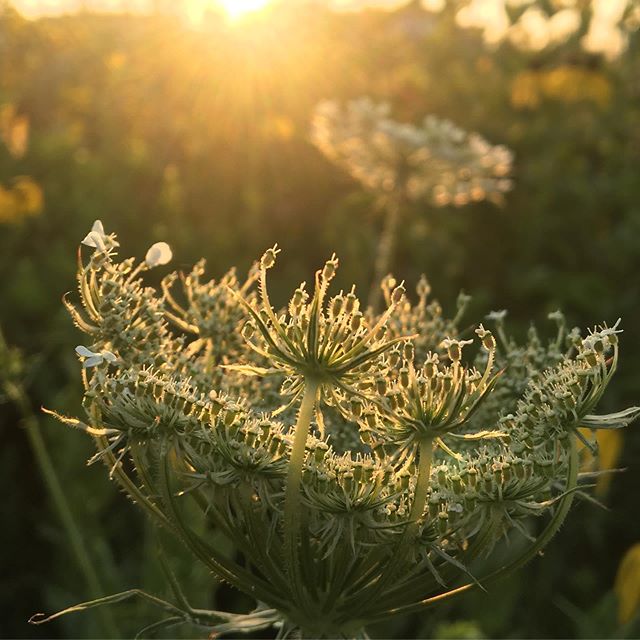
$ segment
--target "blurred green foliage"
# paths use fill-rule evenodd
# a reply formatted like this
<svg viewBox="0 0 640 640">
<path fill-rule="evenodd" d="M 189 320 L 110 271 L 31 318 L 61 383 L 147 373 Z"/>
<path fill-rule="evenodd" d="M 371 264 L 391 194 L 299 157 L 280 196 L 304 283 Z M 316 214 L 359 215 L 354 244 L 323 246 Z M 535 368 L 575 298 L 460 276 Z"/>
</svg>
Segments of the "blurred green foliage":
<svg viewBox="0 0 640 640">
<path fill-rule="evenodd" d="M 80 385 L 73 348 L 79 339 L 59 300 L 74 284 L 76 246 L 97 217 L 123 239 L 123 254 L 141 254 L 156 240 L 170 241 L 179 266 L 189 267 L 199 256 L 207 256 L 209 272 L 217 278 L 232 264 L 243 270 L 276 240 L 285 249 L 279 291 L 290 290 L 335 250 L 342 262 L 338 285 L 355 282 L 367 290 L 381 221 L 371 198 L 308 143 L 309 117 L 319 99 L 367 96 L 391 101 L 398 117 L 414 121 L 431 112 L 515 150 L 515 188 L 502 208 L 480 203 L 463 210 L 416 207 L 401 223 L 396 272 L 413 284 L 424 271 L 443 304 L 451 309 L 460 288 L 474 294 L 475 315 L 508 306 L 510 329 L 523 335 L 531 317 L 543 324 L 546 313 L 560 306 L 572 322 L 583 326 L 624 317 L 621 370 L 606 399 L 612 407 L 640 403 L 640 72 L 639 37 L 632 33 L 627 51 L 613 62 L 581 52 L 576 36 L 551 49 L 526 54 L 505 43 L 490 50 L 478 32 L 456 27 L 453 5 L 436 16 L 412 6 L 390 13 L 333 14 L 321 8 L 291 3 L 231 26 L 212 13 L 197 29 L 165 16 L 79 15 L 27 21 L 9 7 L 0 8 L 0 103 L 28 125 L 28 144 L 20 154 L 20 138 L 0 141 L 0 185 L 10 186 L 15 176 L 28 176 L 43 192 L 41 215 L 0 220 L 0 326 L 26 356 L 25 380 L 33 407 L 67 408 L 79 415 Z M 632 637 L 640 633 L 637 616 L 621 624 L 613 588 L 617 567 L 626 550 L 640 539 L 637 491 L 640 474 L 640 437 L 631 427 L 617 465 L 628 469 L 611 481 L 605 501 L 610 513 L 583 502 L 541 559 L 484 594 L 478 591 L 422 617 L 398 620 L 376 630 L 382 637 Z M 51 612 L 87 598 L 87 590 L 41 480 L 15 407 L 7 402 L 1 412 L 0 480 L 5 488 L 0 505 L 3 536 L 0 635 L 22 637 L 104 637 L 98 616 L 79 614 L 39 629 L 25 623 L 35 611 Z M 92 452 L 89 441 L 42 416 L 41 424 L 49 451 L 107 592 L 138 586 L 165 596 L 168 589 L 156 563 L 154 533 L 137 510 L 114 490 L 102 470 L 83 466 Z M 243 611 L 250 604 L 216 584 L 176 546 L 170 548 L 173 565 L 195 605 Z M 117 622 L 126 636 L 155 618 L 147 607 L 130 604 L 117 609 Z"/>
</svg>

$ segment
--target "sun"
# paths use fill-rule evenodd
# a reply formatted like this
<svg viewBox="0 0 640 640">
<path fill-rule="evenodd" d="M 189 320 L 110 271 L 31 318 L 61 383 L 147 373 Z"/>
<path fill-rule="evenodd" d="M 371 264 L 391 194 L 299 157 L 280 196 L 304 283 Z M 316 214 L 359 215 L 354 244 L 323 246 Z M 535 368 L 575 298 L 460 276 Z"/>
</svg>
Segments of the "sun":
<svg viewBox="0 0 640 640">
<path fill-rule="evenodd" d="M 259 10 L 266 6 L 271 0 L 218 0 L 220 5 L 231 19 L 239 18 L 248 13 Z"/>
</svg>

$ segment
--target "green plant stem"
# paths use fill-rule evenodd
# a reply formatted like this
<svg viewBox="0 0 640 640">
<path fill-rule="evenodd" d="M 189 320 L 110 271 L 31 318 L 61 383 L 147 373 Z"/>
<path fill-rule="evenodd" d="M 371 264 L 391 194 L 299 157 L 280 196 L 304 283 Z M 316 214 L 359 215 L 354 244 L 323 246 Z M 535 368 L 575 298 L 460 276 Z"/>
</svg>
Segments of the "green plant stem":
<svg viewBox="0 0 640 640">
<path fill-rule="evenodd" d="M 516 571 L 536 556 L 552 539 L 561 527 L 569 511 L 575 496 L 575 489 L 578 484 L 579 461 L 576 436 L 569 436 L 570 440 L 568 477 L 565 493 L 561 499 L 551 521 L 533 545 L 527 549 L 523 554 L 511 562 L 496 570 L 483 579 L 484 582 L 498 578 Z"/>
<path fill-rule="evenodd" d="M 373 591 L 367 600 L 367 604 L 375 600 L 402 568 L 402 564 L 406 558 L 409 546 L 417 531 L 420 519 L 424 511 L 430 480 L 433 455 L 433 441 L 429 438 L 423 438 L 419 444 L 418 473 L 409 520 L 405 528 L 396 550 L 391 558 L 389 558 L 380 578 L 373 587 Z"/>
<path fill-rule="evenodd" d="M 519 557 L 486 575 L 480 579 L 480 583 L 485 585 L 492 581 L 510 574 L 520 568 L 532 559 L 545 547 L 558 531 L 564 522 L 573 501 L 578 481 L 579 464 L 576 437 L 570 436 L 569 467 L 567 475 L 567 484 L 564 495 L 560 499 L 559 504 L 551 520 L 533 545 L 525 550 Z M 476 586 L 476 583 L 469 583 L 448 592 L 425 599 L 413 604 L 393 608 L 382 611 L 370 618 L 371 623 L 384 620 L 399 615 L 404 615 L 421 611 L 439 602 L 462 593 Z"/>
<path fill-rule="evenodd" d="M 293 445 L 287 473 L 285 492 L 284 515 L 284 555 L 288 574 L 292 584 L 292 590 L 294 594 L 303 594 L 303 583 L 298 558 L 298 542 L 301 520 L 301 500 L 300 489 L 305 457 L 306 443 L 320 383 L 313 379 L 306 379 L 304 395 L 301 403 L 295 428 Z"/>
<path fill-rule="evenodd" d="M 390 196 L 385 207 L 385 214 L 383 230 L 379 240 L 375 258 L 374 270 L 374 274 L 368 299 L 368 304 L 374 311 L 378 310 L 382 293 L 380 284 L 383 278 L 389 273 L 392 263 L 395 249 L 397 232 L 401 209 L 401 198 Z"/>
<path fill-rule="evenodd" d="M 22 387 L 10 382 L 6 383 L 7 394 L 19 409 L 24 427 L 41 474 L 62 524 L 90 593 L 93 598 L 103 597 L 105 593 L 72 512 L 49 454 L 37 420 L 34 414 L 29 401 Z M 114 618 L 108 610 L 100 610 L 99 614 L 102 620 L 105 632 L 114 638 L 122 637 Z"/>
<path fill-rule="evenodd" d="M 433 444 L 431 438 L 426 438 L 420 441 L 419 448 L 418 474 L 410 516 L 410 522 L 404 534 L 406 538 L 410 539 L 416 532 L 425 507 L 430 480 L 432 459 L 433 459 Z"/>
</svg>

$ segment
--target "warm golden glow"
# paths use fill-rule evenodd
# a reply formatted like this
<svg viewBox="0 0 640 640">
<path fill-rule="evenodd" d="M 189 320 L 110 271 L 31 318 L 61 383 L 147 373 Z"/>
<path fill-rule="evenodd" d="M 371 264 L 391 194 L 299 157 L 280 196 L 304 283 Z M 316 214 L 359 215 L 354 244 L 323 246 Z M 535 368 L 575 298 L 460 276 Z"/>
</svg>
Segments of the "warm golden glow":
<svg viewBox="0 0 640 640">
<path fill-rule="evenodd" d="M 219 0 L 219 3 L 230 18 L 234 19 L 242 16 L 245 14 L 261 9 L 267 5 L 270 0 Z"/>
</svg>

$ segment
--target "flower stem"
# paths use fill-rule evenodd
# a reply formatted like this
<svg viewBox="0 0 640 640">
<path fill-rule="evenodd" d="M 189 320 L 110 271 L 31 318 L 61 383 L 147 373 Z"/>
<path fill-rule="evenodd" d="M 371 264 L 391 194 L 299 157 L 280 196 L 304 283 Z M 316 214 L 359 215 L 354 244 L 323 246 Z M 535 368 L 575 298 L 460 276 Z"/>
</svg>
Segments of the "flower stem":
<svg viewBox="0 0 640 640">
<path fill-rule="evenodd" d="M 526 548 L 522 554 L 512 561 L 491 572 L 479 580 L 480 584 L 485 585 L 492 581 L 513 573 L 535 557 L 549 542 L 558 531 L 567 515 L 575 495 L 575 489 L 578 485 L 578 479 L 579 461 L 575 436 L 570 439 L 569 460 L 569 465 L 567 473 L 567 483 L 565 491 L 551 520 L 536 540 L 534 544 Z M 436 596 L 424 599 L 415 603 L 381 611 L 368 619 L 371 623 L 387 619 L 394 616 L 418 612 L 451 597 L 462 593 L 478 585 L 476 583 L 468 583 L 460 587 Z"/>
<path fill-rule="evenodd" d="M 384 227 L 379 240 L 375 258 L 374 270 L 374 274 L 368 299 L 368 305 L 376 312 L 380 304 L 381 293 L 381 289 L 380 285 L 382 280 L 389 272 L 392 265 L 393 256 L 395 249 L 398 224 L 401 210 L 400 197 L 390 197 L 385 207 Z"/>
<path fill-rule="evenodd" d="M 403 568 L 403 564 L 408 554 L 409 546 L 417 532 L 420 519 L 424 511 L 430 482 L 433 453 L 433 442 L 431 438 L 423 438 L 419 444 L 418 473 L 413 500 L 408 522 L 392 557 L 388 561 L 372 592 L 367 599 L 368 604 L 377 600 L 379 596 Z"/>
<path fill-rule="evenodd" d="M 8 395 L 20 411 L 24 427 L 41 474 L 64 529 L 79 567 L 84 577 L 91 596 L 96 599 L 104 596 L 105 592 L 101 584 L 96 570 L 68 502 L 48 451 L 38 423 L 24 390 L 20 384 L 7 382 L 5 386 Z M 102 619 L 104 633 L 110 637 L 117 638 L 122 636 L 111 613 L 106 610 L 100 610 L 99 615 Z"/>
<path fill-rule="evenodd" d="M 305 457 L 306 443 L 320 383 L 315 380 L 306 378 L 304 395 L 300 407 L 294 433 L 294 438 L 286 481 L 284 511 L 284 552 L 285 562 L 294 594 L 303 594 L 303 584 L 298 557 L 298 542 L 301 519 L 301 501 L 300 488 Z"/>
<path fill-rule="evenodd" d="M 431 438 L 426 438 L 420 441 L 419 450 L 418 473 L 412 506 L 410 514 L 410 523 L 407 529 L 407 537 L 416 531 L 425 506 L 430 481 L 432 458 L 433 460 L 433 444 Z"/>
</svg>

